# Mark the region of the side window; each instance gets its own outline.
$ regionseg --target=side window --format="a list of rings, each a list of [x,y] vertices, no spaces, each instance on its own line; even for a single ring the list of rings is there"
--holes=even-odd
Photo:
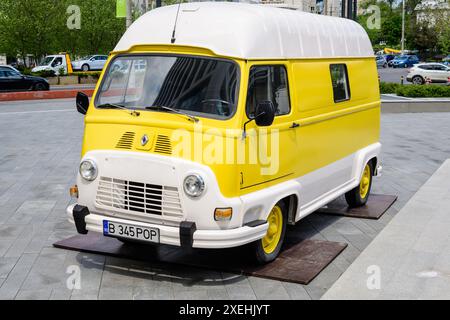
[[[446,67],[439,65],[434,65],[434,70],[441,71],[446,71]]]
[[[63,58],[59,57],[55,59],[52,64],[52,67],[56,67],[57,66],[62,65],[63,60],[61,59]]]
[[[281,65],[274,65],[272,66],[254,66],[250,69],[249,84],[247,98],[246,110],[248,118],[253,118],[255,115],[255,109],[259,101],[271,101],[275,107],[277,116],[282,115],[290,114],[290,106],[287,73],[285,67]]]
[[[345,64],[330,64],[330,70],[333,90],[334,100],[336,103],[345,101],[350,100],[350,92],[348,76],[347,68]]]

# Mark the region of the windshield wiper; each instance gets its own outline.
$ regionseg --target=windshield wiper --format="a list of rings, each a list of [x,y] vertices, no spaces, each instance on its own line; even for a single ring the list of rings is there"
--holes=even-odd
[[[122,105],[118,104],[108,103],[104,103],[106,104],[102,104],[95,107],[101,109],[120,109],[125,111],[130,114],[134,116],[139,116],[140,114],[138,111],[130,109]]]
[[[177,109],[165,106],[150,106],[145,108],[151,110],[166,111],[182,115],[188,118],[188,120],[192,121],[196,123],[200,120],[198,118],[187,113],[181,111]]]

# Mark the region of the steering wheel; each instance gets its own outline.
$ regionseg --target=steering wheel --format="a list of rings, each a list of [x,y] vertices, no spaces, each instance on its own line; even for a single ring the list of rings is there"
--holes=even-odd
[[[215,105],[216,112],[215,113],[219,115],[228,116],[230,111],[229,105],[230,107],[231,103],[227,101],[219,99],[206,99],[201,102],[203,104],[208,103],[212,103],[216,104],[217,103],[221,103],[221,106]],[[226,107],[223,106],[226,105]]]

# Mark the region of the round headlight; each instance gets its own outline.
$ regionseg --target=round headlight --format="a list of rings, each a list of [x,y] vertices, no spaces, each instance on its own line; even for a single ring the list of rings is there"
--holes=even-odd
[[[184,189],[184,190],[187,195],[191,197],[197,197],[201,196],[205,188],[205,184],[202,178],[198,175],[190,175],[185,178],[183,185]]]
[[[92,181],[96,179],[98,172],[97,167],[94,161],[90,160],[86,160],[82,161],[79,168],[79,172],[82,178],[89,181]]]

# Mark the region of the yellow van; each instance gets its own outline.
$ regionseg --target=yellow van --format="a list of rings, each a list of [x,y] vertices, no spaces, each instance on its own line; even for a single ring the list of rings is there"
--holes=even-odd
[[[379,158],[380,102],[376,64],[371,44],[363,28],[353,21],[261,5],[215,2],[211,3],[190,3],[160,8],[145,14],[130,27],[111,54],[91,101],[81,93],[77,96],[77,110],[85,115],[85,131],[77,184],[70,192],[78,200],[67,208],[68,217],[80,233],[97,232],[130,244],[137,241],[195,248],[226,248],[246,245],[260,262],[269,262],[276,258],[282,246],[287,224],[293,224],[344,193],[350,206],[364,206],[369,196],[373,176],[380,172]]]

